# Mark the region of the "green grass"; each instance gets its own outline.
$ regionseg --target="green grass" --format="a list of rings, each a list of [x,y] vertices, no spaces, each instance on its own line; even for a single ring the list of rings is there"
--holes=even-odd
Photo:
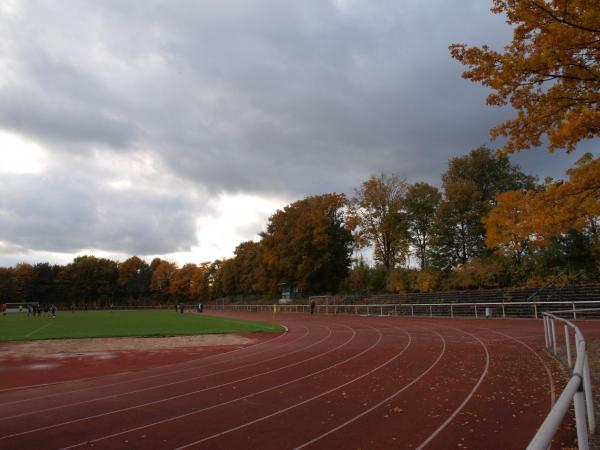
[[[173,311],[162,311],[149,311],[77,312],[73,313],[59,311],[56,318],[36,317],[29,316],[25,313],[14,313],[0,318],[0,341],[76,338],[142,336],[146,337],[209,334],[267,332],[283,332],[282,327],[266,323],[217,317],[201,314],[178,314]]]

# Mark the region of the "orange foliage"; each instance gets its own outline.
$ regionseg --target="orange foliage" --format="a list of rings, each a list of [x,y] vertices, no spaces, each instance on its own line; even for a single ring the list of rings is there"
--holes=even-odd
[[[471,47],[461,44],[450,45],[450,50],[453,57],[470,68],[463,73],[463,77],[491,88],[494,92],[487,97],[488,105],[501,106],[510,103],[517,112],[516,118],[507,121],[490,130],[492,138],[507,137],[504,152],[512,152],[542,145],[542,136],[547,135],[549,151],[565,148],[570,153],[579,141],[600,136],[600,2],[596,0],[494,0],[493,13],[506,15],[507,23],[514,27],[513,40],[502,52],[493,51],[487,46]]]
[[[483,219],[487,232],[486,243],[488,247],[497,248],[502,252],[519,254],[531,243],[543,245],[553,236],[557,236],[573,229],[580,231],[589,229],[597,240],[597,224],[600,217],[600,157],[592,159],[591,155],[587,154],[579,160],[576,166],[568,171],[569,181],[549,184],[543,191],[507,191],[496,196],[497,206]]]

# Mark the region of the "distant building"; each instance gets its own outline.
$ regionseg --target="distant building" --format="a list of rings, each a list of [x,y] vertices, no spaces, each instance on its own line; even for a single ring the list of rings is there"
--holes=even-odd
[[[292,283],[280,283],[279,286],[281,292],[281,296],[279,302],[281,304],[291,303],[292,299],[301,298],[302,290],[296,287],[294,287]]]

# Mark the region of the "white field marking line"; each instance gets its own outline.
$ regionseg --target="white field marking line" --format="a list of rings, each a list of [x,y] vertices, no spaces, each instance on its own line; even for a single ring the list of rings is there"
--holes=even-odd
[[[434,330],[442,342],[442,350],[433,363],[423,372],[419,376],[385,399],[336,427],[294,448],[294,450],[298,450],[310,445],[356,421],[357,420],[388,402],[401,393],[409,388],[430,372],[439,362],[445,353],[446,349],[446,339]]]
[[[48,323],[32,331],[24,336],[26,338],[31,336],[41,330],[51,325],[53,323],[51,322]]]
[[[344,364],[362,355],[378,345],[382,338],[380,331],[378,340],[369,347],[354,355],[344,360],[319,370],[295,379],[243,396],[234,399],[176,416],[148,424],[101,437],[93,440],[81,442],[61,449],[59,450],[65,450],[69,449],[90,443],[94,443],[132,432],[151,427],[183,418],[223,406],[234,403],[238,401],[256,396],[297,382],[334,368],[342,364]],[[354,340],[356,333],[353,328],[354,333],[351,339],[342,345],[345,345]],[[407,346],[410,345],[410,334]]]
[[[489,369],[490,357],[487,347],[484,342],[472,333],[452,327],[447,328],[453,328],[471,336],[481,344],[485,352],[486,357],[486,361],[484,369],[479,379],[471,391],[465,398],[463,401],[447,419],[427,438],[414,450],[421,450],[435,438],[454,418],[464,407],[468,403],[475,393],[487,375]]]
[[[10,416],[1,417],[0,421],[31,415],[78,405],[90,403],[152,390],[189,382],[238,370],[244,368],[253,366],[289,356],[317,345],[327,340],[332,335],[332,331],[330,327],[322,327],[328,330],[328,334],[323,338],[310,345],[288,353],[257,362],[247,364],[218,372],[206,374],[178,381],[171,382],[144,388],[95,398],[82,401],[64,404],[59,406],[31,411]],[[202,391],[196,391],[196,393],[221,387],[237,382],[247,380],[266,373],[271,373],[271,371],[261,373],[230,382],[203,389]],[[276,370],[280,370],[300,363],[295,363],[290,365],[282,367]],[[188,393],[181,396],[190,395]],[[4,438],[0,437],[0,440]]]
[[[99,385],[62,392],[8,402],[0,403],[0,407],[49,398],[97,389],[101,389],[120,385],[142,381],[174,374],[180,374],[189,371],[198,369],[200,367],[188,367],[190,368],[181,369],[135,378],[114,383]],[[215,355],[217,357],[228,355],[232,353],[249,349],[253,349],[260,345],[273,342],[275,340],[287,335],[287,333],[283,333],[278,336],[269,340],[250,346]],[[295,339],[280,346],[285,347],[305,337],[310,334],[307,328],[303,327],[305,330],[305,334]],[[229,359],[224,361],[218,361],[200,366],[202,369],[224,363],[228,363],[233,360]],[[242,358],[262,353],[272,349],[268,348],[254,353],[241,355]],[[205,360],[211,357],[202,357],[185,363],[185,364]],[[158,369],[156,367],[147,369],[148,370]],[[126,374],[131,372],[125,372],[121,374]],[[72,381],[77,383],[77,380]],[[108,376],[115,376],[113,374]]]
[[[72,420],[25,431],[0,437],[0,440],[16,437],[38,431],[42,431],[86,420],[102,417],[143,407],[162,403],[212,390],[236,383],[279,371],[289,367],[294,366],[317,357],[323,356],[323,354],[311,357],[306,360],[294,363],[287,366],[271,370],[229,382],[195,391],[168,397],[163,399],[157,400],[120,409],[97,414]],[[312,346],[324,341],[331,335],[331,333],[320,341],[310,346]],[[353,338],[337,347],[345,345],[353,339]],[[304,347],[299,350],[304,350],[310,347]],[[329,353],[334,350],[330,350],[324,354]],[[291,353],[298,353],[296,351]],[[330,331],[332,330],[327,327]]]
[[[409,341],[405,347],[397,354],[392,358],[360,376],[329,390],[300,402],[270,414],[215,434],[188,444],[178,447],[173,450],[181,450],[225,435],[265,420],[288,411],[297,407],[305,404],[338,390],[363,378],[371,374],[400,357],[408,348],[412,342],[412,336],[408,333],[409,337]],[[381,340],[381,331],[377,330],[380,334],[380,338],[378,342]]]
[[[524,342],[522,342],[519,338],[513,337],[504,333],[492,330],[495,333],[501,334],[527,348],[531,352],[539,359],[545,370],[548,377],[549,382],[550,386],[550,409],[553,407],[556,400],[555,386],[551,371],[546,363],[540,355],[530,346]]]

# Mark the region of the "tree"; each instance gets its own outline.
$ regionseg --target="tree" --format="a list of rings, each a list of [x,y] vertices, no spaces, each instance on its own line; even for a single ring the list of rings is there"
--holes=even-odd
[[[21,263],[16,265],[13,272],[14,300],[16,302],[26,302],[31,301],[33,273],[33,267],[29,264],[25,263]],[[45,298],[40,300],[45,302]]]
[[[279,283],[289,283],[307,293],[335,292],[342,280],[346,277],[350,261],[352,238],[350,231],[346,228],[343,219],[342,209],[347,202],[342,194],[327,194],[303,199],[293,203],[278,211],[269,220],[266,232],[261,234],[264,258],[274,290]]]
[[[529,219],[532,209],[544,205],[538,205],[533,191],[521,190],[502,192],[497,197],[497,206],[482,220],[486,228],[486,245],[501,254],[514,256],[518,262],[530,246],[530,242],[536,238],[532,227],[533,223]]]
[[[149,265],[139,257],[134,256],[118,264],[118,271],[117,284],[126,297],[132,297],[138,300],[149,290],[152,273]]]
[[[150,285],[150,289],[155,292],[164,295],[168,294],[170,291],[170,286],[171,280],[177,270],[177,266],[176,263],[170,261],[160,260],[157,264],[153,272],[151,281]]]
[[[30,298],[29,301],[37,301],[51,304],[54,303],[58,303],[62,301],[58,291],[59,289],[57,282],[60,270],[59,266],[51,265],[48,263],[36,263],[32,269]]]
[[[208,270],[210,263],[208,262],[204,262],[194,270],[194,272],[190,281],[190,295],[195,298],[201,300],[209,300],[209,295]]]
[[[502,106],[510,103],[517,111],[517,117],[503,123],[491,130],[492,138],[507,137],[503,152],[508,153],[542,145],[546,136],[549,150],[564,149],[571,153],[581,140],[600,137],[600,5],[597,0],[494,0],[493,13],[505,15],[509,25],[514,27],[512,42],[501,52],[491,50],[488,46],[470,47],[460,44],[450,45],[451,56],[470,68],[463,73],[464,78],[483,84],[493,90],[486,100],[489,105]],[[575,167],[568,183],[549,184],[539,193],[522,194],[520,200],[529,204],[518,205],[517,194],[509,194],[497,200],[504,205],[488,219],[488,228],[498,231],[488,245],[515,248],[514,240],[542,243],[556,242],[572,230],[589,233],[590,241],[600,270],[600,245],[597,238],[598,223],[597,202],[600,192],[600,159],[589,156]],[[511,223],[519,225],[512,234],[508,232]],[[580,180],[573,176],[576,172],[580,176]]]
[[[16,297],[14,278],[14,268],[6,268],[0,267],[0,301],[5,302],[14,302]]]
[[[77,257],[60,273],[60,282],[68,286],[68,291],[71,296],[71,301],[76,302],[105,302],[112,301],[112,297],[116,287],[117,269],[117,263],[108,259],[85,255]]]
[[[374,259],[382,264],[385,268],[389,287],[389,276],[394,267],[399,263],[406,261],[409,249],[409,241],[408,224],[406,216],[402,211],[404,199],[408,186],[406,180],[395,174],[383,174],[372,176],[356,189],[354,197],[349,201],[348,222],[350,227],[354,230],[357,246],[362,247],[372,246],[374,250]]]
[[[429,245],[435,222],[436,212],[441,200],[441,194],[437,188],[426,183],[419,182],[408,187],[404,202],[404,207],[406,214],[411,243],[416,247],[416,254],[420,261],[421,271],[427,267],[427,261]]]
[[[575,167],[568,170],[569,179],[556,183],[551,180],[539,190],[508,191],[497,196],[497,205],[484,220],[488,233],[487,246],[501,252],[511,252],[518,255],[528,247],[534,246],[540,248],[566,241],[580,244],[573,233],[581,233],[591,247],[591,252],[595,254],[600,268],[600,181],[595,175],[600,169],[600,158],[593,159],[590,154],[586,154],[576,163]],[[572,238],[567,240],[569,234]]]
[[[564,149],[571,153],[579,140],[600,137],[600,5],[597,0],[494,0],[493,13],[506,15],[508,24],[514,27],[512,42],[501,52],[494,51],[485,45],[481,47],[469,47],[463,44],[450,45],[451,56],[470,68],[461,75],[466,79],[483,84],[494,91],[487,98],[487,105],[502,106],[510,103],[517,112],[517,117],[501,124],[491,130],[491,138],[507,137],[503,151],[512,152],[542,145],[542,136],[547,136],[549,150]]]
[[[197,269],[196,265],[192,263],[188,263],[176,270],[169,279],[169,293],[178,298],[185,298],[190,296],[191,294],[192,279]]]
[[[269,291],[269,284],[267,276],[267,269],[265,265],[263,253],[263,245],[259,242],[247,241],[241,243],[236,247],[232,261],[233,268],[237,285],[238,293],[245,294],[251,294]]]
[[[484,255],[487,251],[485,244],[485,228],[482,222],[483,217],[492,209],[496,202],[496,195],[507,190],[529,188],[534,186],[534,179],[521,171],[518,166],[511,164],[506,156],[496,154],[486,147],[479,147],[467,155],[451,159],[448,164],[448,169],[442,176],[444,191],[444,198],[437,211],[434,243],[435,262],[438,267],[448,268],[457,264],[463,264],[471,257]]]
[[[484,211],[483,205],[480,201],[481,195],[473,181],[469,180],[462,180],[445,183],[444,199],[437,211],[434,231],[432,260],[437,267],[446,269],[458,264],[466,263],[470,257],[476,256],[485,252],[484,237],[484,231],[481,221]]]

